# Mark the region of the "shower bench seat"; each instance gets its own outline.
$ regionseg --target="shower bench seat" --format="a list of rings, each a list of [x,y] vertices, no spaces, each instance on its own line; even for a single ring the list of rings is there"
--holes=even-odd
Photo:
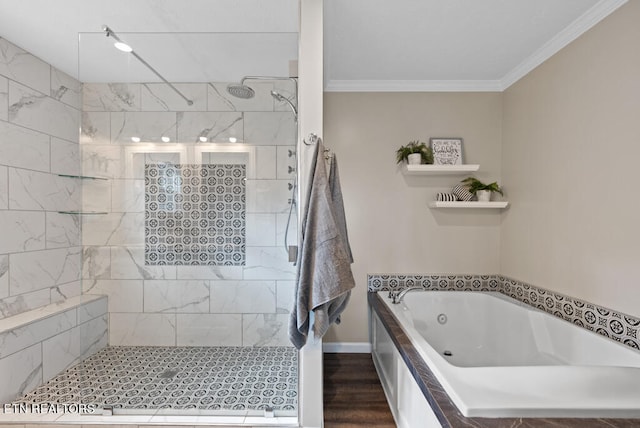
[[[82,295],[9,317],[0,320],[0,403],[12,402],[31,390],[43,384],[71,365],[91,355],[107,345],[108,339],[107,297],[98,295]]]

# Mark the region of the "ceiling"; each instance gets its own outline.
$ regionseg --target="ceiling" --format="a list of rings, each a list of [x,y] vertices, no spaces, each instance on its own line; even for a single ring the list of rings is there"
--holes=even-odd
[[[86,82],[98,82],[157,81],[157,78],[130,56],[116,50],[101,29],[106,24],[122,39],[129,43],[139,55],[171,82],[224,81],[236,81],[245,75],[265,75],[288,76],[290,60],[297,58],[298,23],[298,0],[38,0],[0,0],[0,36],[41,58],[65,72]]]
[[[325,90],[342,91],[503,90],[623,4],[625,0],[324,0]],[[0,0],[0,36],[85,82],[157,81],[156,77],[129,55],[116,51],[101,30],[106,23],[142,57],[171,82],[236,81],[245,75],[289,75],[289,61],[297,58],[299,0]]]

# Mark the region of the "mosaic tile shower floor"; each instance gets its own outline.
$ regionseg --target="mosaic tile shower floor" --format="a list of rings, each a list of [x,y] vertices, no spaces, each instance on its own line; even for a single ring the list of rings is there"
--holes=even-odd
[[[231,410],[261,410],[270,407],[277,411],[297,411],[298,360],[296,348],[280,347],[124,347],[108,347],[63,372],[17,401],[36,403],[81,403],[112,406],[116,409],[132,409]]]

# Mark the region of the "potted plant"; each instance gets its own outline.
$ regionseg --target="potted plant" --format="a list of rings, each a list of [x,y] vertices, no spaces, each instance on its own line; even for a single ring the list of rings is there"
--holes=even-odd
[[[405,146],[401,146],[396,152],[397,158],[397,163],[400,163],[404,161],[411,165],[418,164],[433,164],[433,154],[431,149],[425,143],[418,141],[412,141]]]
[[[478,201],[485,202],[490,201],[492,192],[496,192],[503,196],[503,192],[497,182],[493,182],[489,184],[484,183],[474,177],[468,177],[461,182],[469,191],[471,193],[477,196]]]

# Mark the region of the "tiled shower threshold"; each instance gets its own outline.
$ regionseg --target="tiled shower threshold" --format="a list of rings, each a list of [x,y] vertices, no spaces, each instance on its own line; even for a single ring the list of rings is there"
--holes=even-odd
[[[190,426],[211,425],[240,426],[257,426],[298,427],[298,417],[286,416],[280,416],[270,417],[258,416],[253,412],[238,412],[238,414],[213,415],[209,414],[192,414],[186,415],[168,414],[162,410],[151,413],[144,414],[115,414],[110,416],[98,415],[83,415],[75,413],[59,414],[28,414],[0,413],[0,424],[41,424],[45,425],[54,424],[58,427],[62,424],[77,425],[178,425]]]

